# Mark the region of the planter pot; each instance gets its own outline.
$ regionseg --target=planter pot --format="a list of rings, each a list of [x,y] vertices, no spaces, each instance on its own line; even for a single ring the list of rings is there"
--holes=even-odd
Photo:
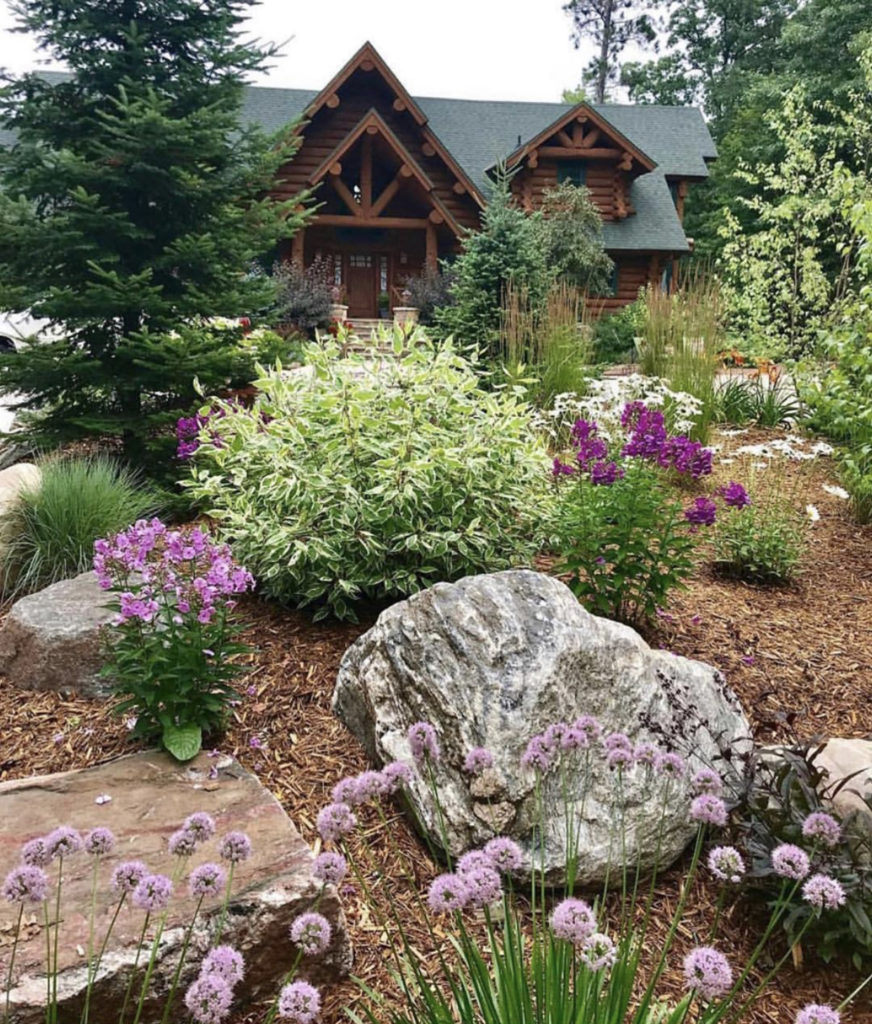
[[[341,304],[333,304],[330,308],[330,320],[342,323],[347,320],[348,306]]]
[[[418,323],[419,309],[415,307],[395,307],[393,312],[394,314],[394,323],[400,326],[413,326]]]

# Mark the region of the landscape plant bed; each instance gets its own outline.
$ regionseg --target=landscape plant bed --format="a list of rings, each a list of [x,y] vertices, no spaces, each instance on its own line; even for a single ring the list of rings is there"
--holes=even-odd
[[[831,460],[789,463],[786,473],[801,483],[800,501],[817,506],[821,518],[813,525],[805,571],[797,582],[785,588],[768,588],[719,579],[704,566],[646,633],[649,643],[720,666],[743,701],[760,742],[833,735],[858,736],[868,733],[868,709],[872,702],[872,656],[867,639],[872,627],[872,529],[851,524],[848,503],[822,490],[823,483],[835,483]],[[337,779],[366,767],[360,747],[332,715],[330,701],[339,662],[347,646],[371,624],[371,617],[356,625],[312,624],[309,617],[246,597],[241,606],[242,620],[253,623],[245,638],[257,646],[226,736],[219,747],[255,771],[281,802],[308,841],[316,843],[315,817]],[[92,765],[131,749],[127,727],[104,704],[43,693],[21,694],[0,681],[0,726],[4,736],[0,769],[2,780]],[[353,839],[356,857],[384,866],[368,880],[381,899],[399,903],[416,946],[425,951],[431,943],[395,850],[402,849],[424,889],[436,870],[397,810],[390,844],[376,816],[366,818]],[[753,1013],[754,1021],[787,1021],[807,1002],[836,1002],[854,988],[857,976],[849,969],[820,965],[810,949],[803,949],[804,965],[780,972]],[[393,992],[381,924],[353,885],[342,890],[356,957],[354,973],[379,992]],[[743,904],[729,911],[721,946],[735,963],[745,959],[759,936],[760,916]],[[711,919],[714,890],[698,881],[680,932],[679,955],[705,935]],[[663,875],[658,887],[659,918],[665,930],[685,872],[681,865]],[[353,982],[325,993],[324,1024],[344,1019],[340,1009],[358,996]],[[784,436],[784,431],[755,431],[723,440],[722,456],[744,445]],[[716,485],[730,478],[742,481],[749,456],[716,468]],[[678,993],[683,981],[676,970],[666,977],[660,991]],[[868,1020],[863,997],[845,1016],[850,1021]]]

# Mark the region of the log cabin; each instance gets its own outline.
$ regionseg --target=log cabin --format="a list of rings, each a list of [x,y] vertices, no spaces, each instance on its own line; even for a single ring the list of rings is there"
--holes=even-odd
[[[493,173],[502,162],[512,174],[511,190],[524,210],[537,210],[545,191],[564,180],[586,186],[603,219],[604,244],[616,267],[607,293],[591,300],[598,310],[612,311],[636,299],[640,287],[650,283],[670,287],[676,261],[693,247],[682,226],[688,186],[705,178],[717,151],[699,109],[652,105],[604,105],[462,100],[412,97],[368,41],[320,91],[250,87],[245,94],[245,118],[273,130],[299,117],[302,142],[293,159],[280,170],[274,194],[284,199],[312,189],[319,205],[313,220],[284,246],[282,256],[308,267],[316,259],[326,262],[353,319],[373,318],[398,301],[404,282],[459,252],[465,234],[478,228]]]

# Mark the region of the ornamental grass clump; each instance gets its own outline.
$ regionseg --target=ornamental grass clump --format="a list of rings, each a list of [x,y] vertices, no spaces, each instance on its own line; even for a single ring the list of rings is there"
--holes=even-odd
[[[230,658],[249,649],[236,640],[241,628],[233,619],[238,596],[253,588],[253,576],[235,560],[227,544],[217,544],[202,529],[171,530],[158,519],[140,520],[119,534],[95,541],[93,564],[101,587],[115,594],[116,616],[108,631],[106,647],[108,664],[105,671],[122,700],[116,707],[117,713],[135,716],[134,737],[159,738],[168,751],[181,760],[192,758],[201,748],[203,734],[215,733],[223,727],[229,703],[238,696],[232,685],[242,668]]]
[[[530,409],[513,393],[483,391],[472,365],[447,343],[436,346],[419,331],[407,337],[398,328],[391,337],[393,355],[373,350],[341,357],[341,345],[329,339],[305,348],[306,368],[292,374],[263,370],[255,385],[258,392],[250,410],[215,402],[224,415],[203,428],[191,465],[190,492],[202,503],[236,553],[254,571],[261,592],[291,605],[312,607],[317,617],[354,618],[360,601],[402,598],[438,582],[530,563],[543,541],[543,520],[550,498],[542,470],[548,464],[544,445],[532,432]]]

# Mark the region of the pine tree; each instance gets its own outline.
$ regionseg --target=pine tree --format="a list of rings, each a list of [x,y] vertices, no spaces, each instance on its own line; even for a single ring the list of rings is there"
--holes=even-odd
[[[54,443],[93,435],[122,437],[127,455],[139,459],[154,432],[195,400],[194,375],[207,390],[227,384],[240,372],[240,354],[232,333],[195,327],[203,316],[239,317],[266,307],[272,294],[270,278],[247,272],[253,259],[295,231],[304,215],[264,195],[298,144],[290,129],[273,138],[239,123],[245,76],[264,67],[274,51],[241,38],[241,23],[251,0],[19,0],[15,8],[19,29],[34,33],[41,49],[71,69],[66,81],[33,74],[7,81],[0,95],[0,122],[15,133],[16,142],[0,154],[0,307],[49,319],[59,340],[34,344],[0,361],[0,391],[25,395],[25,407],[39,411],[34,428],[40,441]]]

